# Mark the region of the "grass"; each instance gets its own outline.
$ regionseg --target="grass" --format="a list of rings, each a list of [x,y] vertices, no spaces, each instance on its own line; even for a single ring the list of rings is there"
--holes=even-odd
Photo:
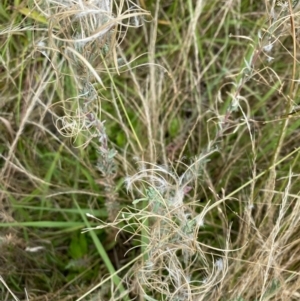
[[[0,300],[159,300],[262,301],[299,300],[299,231],[299,119],[298,115],[299,39],[299,10],[297,1],[273,1],[260,3],[249,0],[212,1],[139,1],[139,6],[129,1],[102,1],[3,1],[0,5],[0,167]]]

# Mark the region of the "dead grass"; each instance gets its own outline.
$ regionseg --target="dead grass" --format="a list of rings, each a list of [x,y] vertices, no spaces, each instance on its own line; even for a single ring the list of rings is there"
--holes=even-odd
[[[1,172],[0,211],[1,224],[0,287],[1,300],[128,300],[135,297],[141,300],[164,300],[281,301],[299,299],[299,185],[299,120],[297,116],[298,83],[299,13],[291,1],[264,3],[234,0],[222,1],[140,1],[140,7],[129,1],[120,1],[110,6],[110,1],[44,1],[5,3],[0,5],[1,22],[0,129]]]

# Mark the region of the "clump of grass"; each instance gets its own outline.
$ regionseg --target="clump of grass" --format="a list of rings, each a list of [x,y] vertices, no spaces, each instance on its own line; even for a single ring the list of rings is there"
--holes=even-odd
[[[101,78],[101,73],[111,73],[112,69],[108,69],[110,62],[114,63],[116,71],[118,71],[117,51],[120,41],[124,38],[119,26],[128,26],[130,18],[147,14],[136,5],[131,7],[126,1],[117,5],[110,1],[103,1],[77,2],[67,1],[59,5],[54,1],[42,1],[42,13],[48,17],[50,21],[49,27],[50,45],[68,61],[73,71],[72,77],[77,83],[78,95],[72,101],[77,107],[74,113],[67,106],[68,102],[63,103],[67,114],[57,121],[57,126],[62,120],[60,132],[63,136],[66,130],[68,137],[74,137],[80,134],[86,136],[85,148],[92,140],[96,140],[98,158],[96,168],[101,174],[103,179],[101,183],[105,188],[107,197],[105,202],[110,220],[114,219],[119,210],[117,197],[114,190],[115,184],[114,177],[116,173],[116,166],[114,161],[117,151],[109,146],[109,140],[105,128],[105,120],[101,120],[102,116],[101,107],[104,100],[100,98],[96,89],[96,84],[100,84],[100,88],[106,89]]]
[[[192,298],[204,298],[210,295],[211,288],[217,286],[226,275],[227,265],[227,258],[226,254],[229,250],[229,241],[225,240],[221,248],[214,247],[201,242],[201,233],[205,228],[205,217],[208,206],[201,206],[190,194],[204,165],[203,161],[207,160],[209,154],[198,158],[180,177],[164,167],[157,166],[147,169],[143,169],[137,174],[128,180],[128,189],[132,189],[134,185],[143,182],[145,187],[144,203],[148,205],[141,212],[123,215],[128,216],[131,224],[133,219],[142,227],[142,241],[148,244],[144,248],[146,254],[143,262],[138,263],[134,269],[133,274],[138,286],[139,292],[146,299],[153,297],[165,296],[165,300],[188,300]],[[221,257],[215,256],[210,252],[220,251]]]
[[[298,14],[293,1],[272,1],[264,7],[262,3],[247,1],[199,1],[195,3],[177,0],[169,3],[139,1],[143,7],[152,11],[153,21],[148,23],[140,17],[146,13],[131,2],[113,3],[107,1],[63,2],[43,1],[34,3],[39,17],[20,6],[17,11],[39,23],[45,34],[35,35],[36,44],[28,52],[36,55],[41,64],[29,65],[29,53],[9,64],[9,53],[16,53],[7,30],[4,35],[10,51],[3,51],[9,80],[13,83],[21,73],[14,70],[42,70],[39,80],[29,77],[18,85],[23,88],[16,97],[19,124],[7,113],[4,122],[10,140],[1,146],[4,159],[1,202],[2,219],[8,233],[16,229],[15,221],[31,220],[29,226],[41,229],[46,218],[46,234],[28,229],[28,224],[20,222],[24,230],[24,238],[17,230],[10,241],[2,239],[2,250],[24,255],[29,251],[17,253],[21,244],[33,243],[36,236],[44,242],[52,241],[53,250],[42,251],[56,263],[55,281],[43,278],[42,292],[35,293],[36,273],[29,279],[22,275],[18,283],[28,283],[30,301],[45,295],[54,300],[80,296],[78,300],[98,299],[113,300],[136,297],[146,300],[265,300],[298,300],[299,288],[297,233],[299,226],[298,178],[299,160],[298,131],[299,121],[295,119],[297,95],[297,44]],[[43,125],[42,117],[47,111],[55,121],[58,131]],[[142,25],[137,34],[128,32],[125,40],[123,32],[132,25]],[[24,266],[16,262],[16,269],[35,266],[28,255]],[[15,273],[4,282],[17,289]],[[118,252],[118,241],[124,241],[127,251]],[[77,230],[84,228],[94,230],[80,236]],[[30,95],[24,105],[20,100],[25,91]],[[16,211],[13,217],[5,207],[8,203]],[[67,228],[56,232],[53,228],[62,224]],[[45,269],[50,266],[39,259],[37,263]],[[143,53],[135,67],[132,59]],[[102,230],[108,227],[114,228],[111,234]],[[9,34],[21,33],[21,29],[13,29]],[[127,193],[122,191],[123,181],[127,186]],[[68,139],[72,139],[72,147],[68,146]],[[42,245],[38,239],[34,247]],[[28,82],[33,86],[25,90]]]
[[[53,258],[57,261],[54,269],[50,269],[55,276],[51,279],[44,277],[40,284],[40,295],[47,294],[53,298],[63,298],[67,295],[74,295],[73,289],[65,290],[62,294],[52,283],[70,286],[75,279],[81,279],[73,274],[76,270],[85,274],[87,259],[97,249],[111,273],[114,273],[114,268],[98,237],[93,235],[94,246],[91,250],[87,247],[89,240],[83,237],[79,238],[75,235],[65,237],[65,243],[60,242],[62,251],[56,251],[56,240],[59,236],[54,229],[63,225],[56,222],[62,218],[65,226],[75,227],[74,231],[78,230],[78,216],[87,209],[95,208],[102,216],[104,209],[95,201],[99,196],[107,207],[108,219],[113,219],[118,211],[118,203],[116,199],[115,162],[116,151],[110,145],[102,118],[101,104],[97,89],[106,89],[99,74],[103,71],[108,74],[109,58],[112,62],[117,59],[116,50],[120,41],[116,42],[116,38],[122,38],[118,34],[119,27],[125,25],[132,16],[146,14],[136,6],[130,8],[127,2],[115,6],[109,1],[78,2],[64,1],[59,3],[52,1],[36,1],[30,8],[18,7],[17,11],[25,15],[24,23],[32,19],[40,23],[41,35],[36,34],[29,47],[30,56],[26,53],[26,57],[17,66],[29,73],[24,66],[28,64],[30,69],[34,70],[34,79],[28,78],[31,86],[28,93],[28,105],[21,101],[24,91],[20,91],[19,104],[22,112],[16,134],[12,131],[13,140],[3,151],[5,163],[1,171],[4,189],[1,193],[1,208],[4,224],[8,234],[11,226],[16,226],[16,220],[25,227],[21,221],[29,218],[29,227],[47,227],[47,235],[57,237],[53,241],[53,248],[43,248],[47,255],[45,260],[39,258],[35,261],[41,269],[46,269]],[[79,192],[85,194],[78,186],[77,177],[80,173],[84,185],[91,185],[95,198],[91,201],[89,197],[79,204],[77,197],[68,198],[64,204],[53,196],[52,188],[64,191],[69,185]],[[8,272],[9,263],[5,264],[3,273],[16,290],[26,281],[29,288],[36,287],[31,283],[42,278],[38,272],[33,274],[29,281],[22,276],[17,283],[15,276],[17,270],[35,267],[29,255],[29,260],[19,264],[15,261],[15,272]],[[84,154],[82,146],[91,143],[97,151],[93,166],[86,165],[83,160]],[[24,140],[26,150],[15,155],[28,124],[33,132],[33,141]],[[12,30],[4,30],[5,43],[10,46],[9,41],[22,31],[19,27]],[[10,250],[6,250],[6,244],[2,244],[1,249],[6,256],[11,252],[12,256],[20,250],[16,244],[10,244]],[[75,144],[81,145],[80,154],[76,149],[65,144],[62,137],[69,138],[76,138]],[[52,125],[51,130],[43,125],[45,114],[56,123],[57,129]],[[20,208],[14,220],[5,207],[9,205]],[[34,233],[25,233],[24,245],[33,243]],[[30,182],[20,186],[16,180],[20,176]],[[21,73],[13,74],[20,79],[19,87],[24,88]],[[61,154],[65,151],[72,155],[73,161]],[[35,56],[36,68],[31,65],[31,56]],[[26,30],[33,35],[34,27],[29,25]],[[9,61],[10,49],[2,54]],[[32,157],[38,161],[33,165],[27,163]],[[114,284],[120,285],[119,277],[113,277]],[[35,298],[35,294],[31,290],[29,298]],[[95,183],[100,172],[102,179]],[[47,133],[48,141],[41,139]],[[26,251],[21,250],[22,256],[26,256]],[[61,181],[65,174],[66,184]],[[7,73],[13,72],[8,66]],[[10,128],[9,121],[3,119]],[[61,272],[55,269],[60,265]],[[100,191],[99,184],[105,188]],[[79,208],[73,209],[74,203]],[[31,166],[27,170],[24,165]],[[125,289],[121,285],[120,292]],[[41,72],[40,78],[37,70]]]
[[[201,165],[201,173],[192,173],[193,185],[185,181],[190,168],[180,177],[176,174],[180,168],[176,166],[172,172],[165,167],[157,166],[151,162],[143,165],[140,171],[128,179],[128,187],[140,182],[134,189],[142,196],[133,202],[137,206],[133,209],[127,209],[120,213],[119,219],[109,225],[117,228],[120,222],[129,224],[120,228],[132,234],[133,238],[140,240],[144,256],[143,261],[138,262],[133,270],[130,285],[136,285],[136,293],[147,300],[239,300],[284,300],[287,282],[281,283],[279,272],[283,274],[284,267],[279,268],[274,261],[283,262],[277,245],[282,243],[287,247],[280,234],[284,234],[291,239],[293,221],[295,217],[291,212],[287,197],[292,186],[290,180],[282,184],[282,198],[277,199],[275,190],[277,174],[276,168],[298,150],[291,152],[286,156],[279,160],[280,153],[288,146],[284,143],[287,134],[288,120],[284,119],[283,125],[278,127],[279,137],[275,139],[266,168],[257,173],[257,167],[261,161],[261,151],[258,146],[261,140],[253,128],[251,115],[256,112],[250,107],[252,94],[256,93],[252,86],[252,82],[268,82],[266,76],[272,72],[278,81],[276,85],[281,92],[284,87],[281,72],[272,66],[260,69],[261,65],[271,60],[268,44],[276,35],[275,41],[279,41],[286,32],[278,27],[273,31],[277,19],[271,18],[270,28],[265,31],[264,36],[253,42],[244,58],[237,76],[232,84],[233,89],[227,92],[227,99],[223,102],[221,90],[219,96],[220,104],[224,103],[223,112],[219,109],[214,110],[215,116],[207,121],[216,121],[217,129],[213,131],[207,126],[208,138],[204,153],[214,158],[214,152],[226,158],[226,149],[230,149],[230,160],[237,160],[237,156],[245,155],[241,148],[236,155],[234,151],[235,145],[247,142],[253,176],[247,181],[243,181],[236,187],[226,185],[225,189],[210,176],[210,164]],[[206,236],[202,237],[200,225],[205,228],[205,219],[214,224],[212,219],[217,217],[222,220],[223,238],[223,249],[204,243]],[[190,201],[188,191],[192,186],[197,192],[198,178],[208,185],[203,189],[211,190],[212,206],[208,200],[205,206],[200,206],[194,194]],[[288,115],[291,109],[291,101],[294,97],[295,90],[292,83],[289,89],[285,110]],[[284,18],[281,24],[287,27],[286,23],[291,17],[291,28],[293,28],[293,17],[287,16],[286,9],[280,13]],[[227,220],[230,213],[234,215],[234,224],[230,225]],[[292,280],[297,282],[298,276],[290,270]],[[266,135],[271,128],[258,129]],[[193,29],[189,30],[186,41],[187,45]],[[237,206],[226,205],[232,201],[237,201]],[[248,89],[252,92],[247,97],[243,95]],[[281,204],[279,209],[274,209],[276,203]],[[218,214],[211,213],[218,207]],[[249,140],[243,139],[246,132]],[[150,128],[155,116],[148,124]],[[243,119],[237,118],[238,111]],[[195,20],[198,11],[195,6]],[[285,179],[291,179],[289,172]],[[267,209],[270,215],[264,217]],[[292,72],[292,82],[296,73]],[[149,129],[149,136],[154,134]],[[183,62],[188,57],[182,57]],[[217,108],[213,102],[212,107]],[[100,225],[98,229],[106,226]],[[262,197],[256,196],[262,193]]]

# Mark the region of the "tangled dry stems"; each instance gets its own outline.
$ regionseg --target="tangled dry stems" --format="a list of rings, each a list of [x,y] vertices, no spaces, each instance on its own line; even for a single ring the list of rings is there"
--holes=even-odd
[[[272,62],[271,52],[273,46],[290,28],[287,23],[290,17],[285,9],[277,15],[271,16],[271,23],[269,28],[254,47],[252,54],[242,70],[231,94],[233,100],[225,115],[217,113],[215,117],[218,130],[216,136],[209,140],[206,150],[191,166],[185,166],[186,171],[180,176],[166,167],[157,165],[153,162],[141,164],[140,170],[127,179],[127,188],[135,196],[134,207],[123,209],[116,217],[116,213],[109,214],[112,221],[95,229],[111,226],[130,233],[133,240],[137,238],[146,244],[142,246],[145,257],[142,261],[138,261],[128,275],[128,286],[146,299],[183,300],[221,300],[225,291],[229,300],[252,300],[258,295],[260,300],[297,300],[299,296],[299,273],[293,270],[299,263],[295,238],[299,225],[299,197],[291,193],[293,173],[288,174],[284,192],[280,192],[275,189],[276,172],[275,167],[279,165],[278,156],[274,156],[272,163],[265,173],[272,171],[264,186],[264,195],[259,200],[266,205],[267,210],[258,204],[259,218],[254,218],[253,208],[255,184],[258,178],[254,166],[252,179],[246,185],[253,185],[241,212],[237,213],[243,228],[239,230],[238,243],[232,243],[229,235],[231,228],[228,224],[220,248],[202,242],[202,234],[205,230],[206,219],[214,208],[224,215],[222,209],[208,205],[202,206],[192,192],[197,185],[198,177],[206,172],[205,159],[217,151],[220,139],[231,129],[235,132],[245,125],[250,137],[254,163],[256,156],[256,145],[249,119],[250,112],[243,109],[243,103],[250,108],[246,98],[240,95],[243,87],[258,73],[264,81],[263,70],[256,72],[255,66],[264,51]],[[115,207],[116,197],[112,194],[114,186],[114,159],[116,154],[109,144],[104,121],[99,119],[97,110],[98,93],[95,88],[95,83],[105,86],[99,74],[106,71],[107,60],[112,59],[117,70],[117,40],[121,39],[116,28],[133,15],[141,15],[145,13],[137,8],[113,8],[109,1],[70,2],[68,1],[35,3],[44,15],[52,21],[49,33],[51,48],[68,60],[78,85],[78,96],[74,100],[77,109],[68,108],[68,100],[64,104],[66,116],[61,121],[61,134],[71,136],[86,132],[86,146],[90,143],[89,139],[95,139],[99,148],[99,161],[97,167],[105,179],[108,194],[112,196],[111,204]],[[191,47],[195,23],[202,11],[199,0],[185,43],[187,48]],[[220,198],[215,191],[215,204],[220,204],[237,196],[238,190],[229,197],[224,193]],[[241,110],[244,121],[230,124],[230,117],[235,110]],[[281,204],[278,210],[272,210],[274,198]],[[282,150],[283,145],[281,140],[276,149],[276,155]],[[283,87],[281,76],[274,71],[275,76]],[[270,214],[258,221],[266,211]],[[213,185],[205,189],[214,189]],[[251,286],[257,290],[252,292]],[[181,62],[187,59],[183,56]],[[282,133],[286,132],[283,126]]]
[[[206,160],[205,155],[196,162],[180,177],[165,167],[152,165],[141,162],[141,170],[132,177],[127,178],[127,189],[142,193],[143,197],[134,201],[135,206],[143,202],[142,209],[128,207],[121,211],[114,222],[96,227],[95,229],[106,227],[118,227],[125,223],[120,230],[131,233],[131,238],[148,242],[144,247],[145,257],[143,261],[137,262],[129,277],[132,288],[135,287],[137,293],[147,299],[157,295],[163,295],[168,300],[202,300],[210,294],[212,289],[217,287],[223,280],[228,268],[227,254],[230,253],[228,236],[224,243],[224,249],[220,249],[207,245],[201,241],[201,234],[204,223],[205,209],[196,201],[185,202],[192,188],[190,184],[197,180],[201,160]],[[220,252],[220,256],[212,256],[216,252]],[[145,237],[139,238],[142,234]],[[150,167],[144,168],[148,164]]]

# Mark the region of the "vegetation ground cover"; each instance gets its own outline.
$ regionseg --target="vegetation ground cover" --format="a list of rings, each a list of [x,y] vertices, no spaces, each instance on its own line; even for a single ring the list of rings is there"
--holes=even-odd
[[[0,165],[0,300],[209,300],[233,301],[300,300],[299,258],[299,124],[299,1],[210,0],[132,1],[89,0],[85,1],[53,0],[5,0],[0,3]]]

